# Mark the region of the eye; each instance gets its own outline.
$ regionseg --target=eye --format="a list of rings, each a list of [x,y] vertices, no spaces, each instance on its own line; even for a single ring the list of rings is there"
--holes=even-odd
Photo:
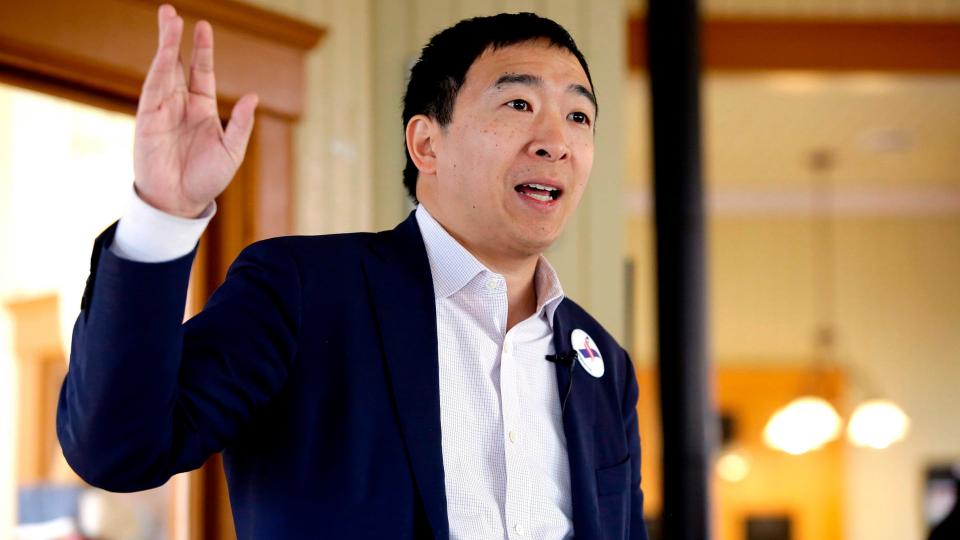
[[[514,99],[507,102],[506,105],[511,108],[515,110],[524,112],[532,110],[530,104],[526,100],[520,99]]]
[[[588,125],[590,124],[590,119],[585,113],[581,112],[573,112],[568,115],[568,119],[569,119],[577,123]]]

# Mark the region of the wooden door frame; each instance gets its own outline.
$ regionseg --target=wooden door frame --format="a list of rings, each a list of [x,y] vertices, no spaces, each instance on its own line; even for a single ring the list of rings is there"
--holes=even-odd
[[[260,101],[246,160],[228,189],[218,199],[218,214],[205,234],[194,267],[191,285],[191,303],[195,311],[224,277],[229,264],[246,244],[264,238],[292,233],[294,151],[293,129],[304,107],[306,54],[322,39],[325,30],[279,14],[232,0],[173,0],[173,4],[186,21],[182,57],[189,58],[193,23],[204,18],[212,23],[216,36],[217,91],[221,117],[227,118],[234,103],[246,92],[257,92]],[[141,87],[156,46],[156,9],[162,2],[155,0],[35,0],[31,2],[0,2],[0,81],[133,115]],[[189,484],[189,537],[214,539],[235,537],[220,460],[217,454],[202,469],[191,474]]]

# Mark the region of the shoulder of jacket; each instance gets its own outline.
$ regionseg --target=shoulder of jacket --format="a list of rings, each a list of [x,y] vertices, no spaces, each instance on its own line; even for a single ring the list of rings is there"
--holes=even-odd
[[[327,258],[332,255],[341,256],[354,250],[358,251],[369,243],[375,233],[341,233],[339,234],[317,235],[293,235],[270,238],[253,242],[245,248],[243,252],[260,253],[267,253],[284,252],[296,258],[322,257]]]
[[[588,312],[584,308],[566,296],[557,310],[563,310],[564,316],[568,318],[567,323],[571,330],[579,328],[588,334],[597,342],[613,349],[617,356],[625,355],[625,350],[609,332]]]

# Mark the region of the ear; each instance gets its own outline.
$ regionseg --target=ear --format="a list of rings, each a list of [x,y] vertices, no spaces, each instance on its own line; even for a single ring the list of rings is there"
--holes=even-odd
[[[435,120],[423,114],[418,114],[411,118],[407,123],[405,131],[406,146],[413,162],[420,172],[424,174],[436,174],[437,167],[434,146],[435,137],[439,134],[439,126]]]

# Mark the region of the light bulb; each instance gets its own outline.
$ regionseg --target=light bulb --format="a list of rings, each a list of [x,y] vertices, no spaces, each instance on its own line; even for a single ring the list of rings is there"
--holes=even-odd
[[[874,399],[863,402],[855,410],[850,420],[847,430],[847,435],[851,443],[858,446],[880,449],[886,448],[892,444],[905,438],[909,425],[909,419],[902,409],[894,403],[887,400]]]
[[[728,482],[735,483],[742,481],[747,477],[750,471],[750,462],[746,454],[741,451],[735,450],[729,450],[722,453],[715,464],[717,475],[722,479]]]
[[[771,447],[793,455],[798,455],[820,448],[838,437],[841,429],[841,418],[831,404],[821,397],[805,396],[796,399],[774,413],[765,427],[763,435],[765,443]]]

